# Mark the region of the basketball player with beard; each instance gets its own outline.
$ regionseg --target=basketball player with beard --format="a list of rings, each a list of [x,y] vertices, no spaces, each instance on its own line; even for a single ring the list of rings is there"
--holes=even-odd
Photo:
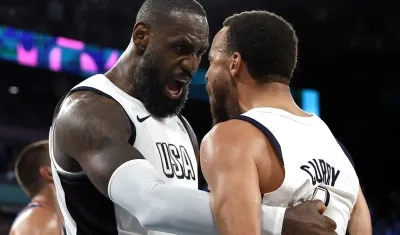
[[[218,232],[210,210],[208,193],[197,190],[203,187],[204,182],[198,168],[198,143],[190,126],[179,113],[187,99],[189,86],[193,75],[197,69],[202,56],[208,48],[208,25],[205,12],[200,4],[194,0],[147,0],[139,10],[129,46],[113,68],[103,75],[99,74],[87,79],[73,88],[60,102],[56,109],[49,135],[50,141],[50,151],[58,200],[64,217],[68,235],[161,234],[217,234]],[[271,234],[271,229],[278,227],[280,233],[285,216],[285,229],[289,231],[309,231],[311,235],[330,227],[334,226],[334,222],[319,214],[319,210],[323,210],[323,205],[316,203],[305,203],[296,208],[288,209],[264,206],[262,207],[265,224],[261,227],[266,234]],[[299,214],[307,214],[307,218],[298,218]],[[314,223],[318,229],[309,229]]]
[[[337,224],[336,233],[342,235],[348,230],[349,234],[372,235],[370,215],[350,155],[341,143],[337,141],[327,126],[319,117],[306,113],[297,106],[290,92],[289,83],[297,61],[297,38],[292,26],[281,17],[266,11],[251,11],[233,15],[225,20],[224,26],[214,38],[209,54],[210,66],[206,75],[208,81],[207,85],[215,127],[204,137],[201,146],[201,165],[211,193],[211,206],[221,235],[261,234],[260,225],[260,203],[282,207],[292,207],[306,200],[318,199],[323,201],[327,207],[324,215],[334,220]],[[334,229],[322,234],[335,234]],[[297,230],[294,234],[309,234]]]

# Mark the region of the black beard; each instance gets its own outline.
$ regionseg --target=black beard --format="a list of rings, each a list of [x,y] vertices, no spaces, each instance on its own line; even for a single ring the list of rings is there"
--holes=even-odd
[[[212,117],[213,122],[213,126],[214,126],[222,122],[228,121],[229,120],[229,116],[227,112],[227,107],[224,107],[224,105],[219,105],[222,103],[210,98],[210,106]]]
[[[234,88],[226,90],[225,86],[225,90],[221,90],[214,92],[214,97],[210,97],[210,108],[212,116],[213,122],[213,126],[214,126],[222,122],[224,122],[236,117],[242,114],[239,103],[237,99],[237,96],[233,89]]]
[[[162,76],[163,73],[159,69],[155,60],[155,56],[151,56],[151,52],[146,51],[144,54],[135,71],[132,84],[136,94],[136,98],[140,100],[151,115],[157,118],[164,118],[174,116],[180,114],[188,98],[189,90],[189,84],[182,88],[182,95],[177,99],[170,99],[165,93],[165,88],[168,82],[174,79],[174,75],[166,76]]]

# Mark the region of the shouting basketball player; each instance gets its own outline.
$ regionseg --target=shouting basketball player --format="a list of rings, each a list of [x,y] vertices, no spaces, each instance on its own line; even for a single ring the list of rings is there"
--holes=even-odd
[[[15,173],[19,184],[25,192],[31,199],[31,201],[19,214],[15,220],[10,231],[10,235],[60,235],[64,234],[62,215],[57,202],[55,188],[52,176],[50,162],[48,141],[44,140],[29,145],[24,148],[18,157],[15,166]]]
[[[226,235],[260,234],[260,203],[281,207],[294,206],[305,200],[322,199],[327,208],[324,214],[337,223],[336,234],[345,235],[347,227],[350,234],[372,234],[370,216],[350,155],[346,150],[335,138],[324,122],[316,116],[306,113],[296,105],[290,92],[289,85],[297,60],[297,38],[292,26],[281,17],[265,11],[252,11],[233,15],[225,20],[224,26],[214,38],[209,54],[210,66],[206,75],[208,80],[207,89],[210,95],[211,109],[215,126],[204,138],[201,146],[202,170],[211,190],[211,205],[221,234]],[[294,234],[309,234],[298,231]],[[322,234],[333,234],[332,230]]]
[[[173,234],[218,234],[209,205],[209,194],[198,190],[201,178],[198,168],[198,144],[190,125],[179,114],[187,98],[189,85],[203,55],[208,47],[208,25],[205,12],[200,4],[194,0],[147,0],[139,10],[129,46],[114,67],[104,75],[96,75],[87,79],[71,90],[61,102],[56,110],[50,134],[51,155],[54,166],[53,170],[60,203],[69,235],[78,235],[100,234],[104,235],[127,234],[161,234],[149,230],[166,232]],[[332,227],[335,222],[317,213],[320,205],[316,203],[303,203],[299,207],[286,210],[282,208],[263,206],[263,231],[267,234],[271,234],[271,229],[276,222],[281,228],[284,218],[286,222],[283,228],[289,231],[301,231],[311,235],[320,233],[315,228],[299,225],[318,223],[320,229]],[[301,218],[297,215],[304,215],[308,218]]]

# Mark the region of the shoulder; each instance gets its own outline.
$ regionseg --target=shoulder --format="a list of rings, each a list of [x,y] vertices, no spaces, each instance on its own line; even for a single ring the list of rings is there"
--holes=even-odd
[[[108,140],[112,140],[116,142],[123,141],[128,141],[131,136],[132,129],[129,118],[123,108],[115,101],[107,97],[96,94],[92,92],[84,91],[86,92],[74,92],[64,101],[56,118],[53,124],[57,144],[64,152],[72,154],[79,146],[85,148],[94,148],[98,144]]]
[[[65,117],[72,118],[76,117],[76,118],[84,116],[94,116],[96,117],[100,114],[110,114],[124,112],[123,108],[114,100],[108,97],[100,95],[90,91],[78,91],[69,95],[61,105],[57,118],[58,119]]]
[[[61,226],[60,221],[56,214],[49,210],[45,208],[39,207],[40,208],[31,209],[23,212],[16,220],[13,225],[11,230],[11,234],[18,235],[39,234],[59,234]]]
[[[200,157],[202,158],[202,161],[219,161],[223,162],[228,159],[232,161],[235,159],[252,158],[259,155],[264,151],[267,145],[266,137],[254,126],[244,121],[234,119],[219,124],[213,127],[207,135],[203,138],[200,149],[201,151]]]
[[[230,149],[236,148],[238,147],[247,149],[261,144],[265,144],[265,136],[255,127],[251,124],[247,122],[240,120],[233,119],[216,125],[209,131],[203,139],[201,145],[205,147],[216,147],[220,148],[222,147]]]

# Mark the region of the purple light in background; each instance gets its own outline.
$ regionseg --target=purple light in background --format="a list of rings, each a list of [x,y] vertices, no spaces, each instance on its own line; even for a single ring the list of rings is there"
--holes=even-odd
[[[118,52],[114,50],[113,50],[106,62],[105,66],[104,66],[106,70],[107,70],[111,69],[112,65],[113,67],[114,65],[117,61],[119,57]]]
[[[17,45],[17,61],[19,64],[31,67],[37,67],[38,63],[38,48],[36,47],[32,47],[30,50],[26,49],[25,48],[23,44],[19,43]]]
[[[12,49],[15,56],[13,60],[22,65],[32,67],[40,67],[48,69],[55,72],[67,71],[85,76],[92,74],[105,72],[113,67],[123,52],[116,49],[112,49],[102,48],[91,45],[87,46],[84,42],[72,39],[61,37],[53,37],[46,35],[21,30],[6,28],[6,40],[18,40],[14,47]],[[6,56],[8,60],[10,54],[0,53],[1,56]]]
[[[95,61],[94,60],[90,55],[84,52],[81,52],[80,57],[80,67],[81,71],[86,72],[92,73],[96,73],[98,70],[98,68]]]
[[[49,54],[49,69],[53,71],[58,72],[62,70],[61,59],[61,48],[57,47],[54,47]]]
[[[62,47],[78,50],[83,50],[85,46],[85,44],[83,42],[67,38],[61,37],[57,37],[56,40],[57,45],[61,46]]]

